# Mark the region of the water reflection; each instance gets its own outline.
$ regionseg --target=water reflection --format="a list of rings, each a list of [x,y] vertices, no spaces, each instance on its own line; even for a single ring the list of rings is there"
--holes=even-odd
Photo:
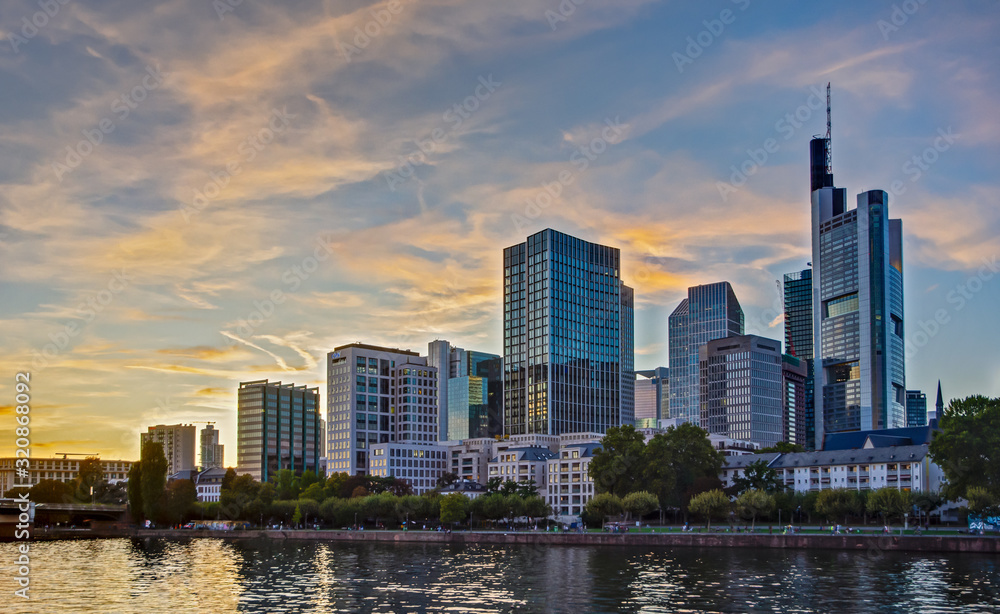
[[[120,540],[38,543],[32,545],[32,602],[5,602],[4,611],[23,612],[364,612],[638,612],[721,611],[839,612],[856,611],[927,612],[992,612],[1000,609],[1000,580],[995,557],[976,555],[912,555],[869,552],[728,549],[606,548],[519,545],[494,546],[246,541],[233,543],[207,539],[167,540]],[[0,544],[0,557],[14,560],[14,544]],[[14,581],[7,573],[2,586],[12,594]]]

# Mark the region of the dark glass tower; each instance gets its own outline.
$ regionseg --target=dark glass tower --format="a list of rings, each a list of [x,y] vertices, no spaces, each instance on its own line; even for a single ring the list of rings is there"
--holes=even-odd
[[[610,427],[634,422],[633,327],[633,291],[620,280],[620,251],[547,229],[528,237],[526,242],[504,249],[504,433],[509,434],[558,434],[576,432],[603,432]]]
[[[688,288],[688,298],[683,300],[670,316],[668,322],[668,341],[670,386],[669,417],[701,425],[699,349],[711,340],[744,334],[744,313],[729,282],[717,282]]]
[[[797,443],[802,444],[809,449],[813,449],[815,440],[815,417],[813,363],[812,286],[812,269],[806,269],[801,271],[785,274],[783,279],[785,318],[785,345],[787,353],[804,361],[806,369],[806,378],[804,384],[804,424],[799,424],[800,431]]]
[[[905,396],[901,221],[888,219],[888,195],[879,189],[858,194],[856,209],[846,210],[846,189],[834,187],[832,174],[818,170],[821,165],[827,170],[829,138],[815,138],[811,143],[813,282],[813,328],[815,395],[815,443],[820,449],[825,432],[902,428],[906,425]]]

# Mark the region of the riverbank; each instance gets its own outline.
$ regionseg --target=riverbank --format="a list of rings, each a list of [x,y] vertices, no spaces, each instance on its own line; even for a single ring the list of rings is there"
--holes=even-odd
[[[793,535],[773,534],[693,533],[674,532],[652,533],[562,533],[525,531],[513,532],[491,531],[459,531],[450,533],[433,531],[263,530],[232,531],[142,529],[51,530],[34,534],[33,541],[44,541],[74,539],[106,539],[113,538],[170,539],[213,538],[231,540],[290,540],[440,544],[444,543],[513,545],[524,544],[580,546],[622,546],[667,547],[801,549],[825,549],[870,552],[890,551],[1000,554],[1000,539],[993,537],[925,535],[845,534],[840,535],[798,534]]]

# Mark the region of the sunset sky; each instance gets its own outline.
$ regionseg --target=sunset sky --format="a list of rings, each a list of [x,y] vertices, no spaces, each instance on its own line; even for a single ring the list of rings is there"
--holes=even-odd
[[[747,313],[747,332],[783,339],[776,279],[810,261],[808,140],[825,131],[825,86],[833,83],[833,163],[836,182],[853,198],[868,188],[891,191],[890,216],[903,219],[908,387],[933,394],[940,377],[946,397],[1000,393],[1000,112],[1000,20],[997,1],[822,2],[579,0],[327,2],[245,0],[69,1],[48,17],[34,0],[5,0],[0,12],[0,456],[14,453],[14,373],[31,372],[32,456],[71,452],[137,459],[140,431],[157,423],[214,421],[222,433],[227,465],[236,465],[236,389],[240,381],[266,378],[320,387],[325,408],[324,353],[356,340],[421,351],[436,337],[469,349],[501,353],[502,249],[546,227],[622,249],[623,276],[636,295],[636,368],[667,365],[667,318],[691,285],[729,280]],[[749,178],[733,172],[755,166]]]

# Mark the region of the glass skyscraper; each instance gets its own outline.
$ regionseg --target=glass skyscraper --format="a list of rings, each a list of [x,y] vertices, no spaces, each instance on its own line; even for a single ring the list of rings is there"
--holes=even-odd
[[[798,424],[797,443],[804,445],[808,449],[815,449],[815,420],[813,363],[813,350],[812,269],[805,269],[801,271],[785,274],[783,278],[784,302],[784,320],[786,353],[804,360],[807,374],[804,386],[804,423]]]
[[[688,298],[684,299],[668,319],[668,342],[670,385],[669,418],[676,418],[701,426],[700,385],[700,373],[699,352],[702,346],[712,340],[744,334],[744,313],[729,282],[718,282],[710,284],[688,288]]]
[[[603,432],[610,427],[634,422],[634,305],[633,290],[621,281],[620,251],[548,229],[527,237],[527,241],[504,249],[504,433],[509,434],[559,434],[577,432]]]
[[[813,327],[815,395],[815,440],[817,448],[821,448],[825,432],[834,432],[906,427],[904,356],[902,254],[901,221],[888,219],[888,194],[880,189],[858,194],[856,209],[846,210],[846,189],[834,187],[828,164],[829,138],[814,138],[811,143],[813,282]]]
[[[238,398],[238,474],[248,473],[261,482],[273,479],[279,470],[290,469],[299,474],[307,470],[319,473],[319,459],[324,452],[318,388],[258,380],[239,383]]]
[[[927,405],[927,399],[926,394],[919,390],[906,390],[906,397],[907,427],[913,427],[926,426],[928,422]]]

